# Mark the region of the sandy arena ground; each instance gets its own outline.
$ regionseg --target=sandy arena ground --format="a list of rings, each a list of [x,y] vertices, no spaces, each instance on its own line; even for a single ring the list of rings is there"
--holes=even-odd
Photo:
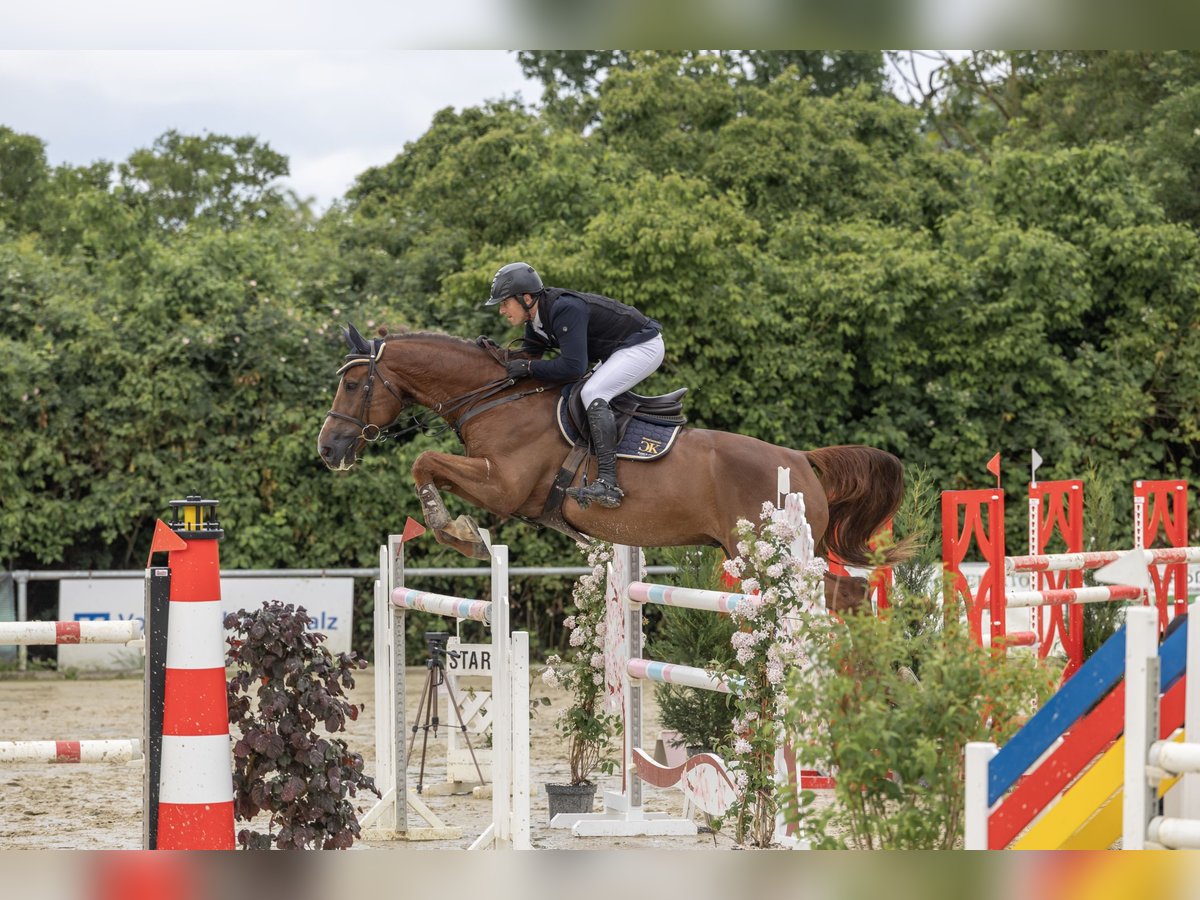
[[[142,764],[138,762],[114,765],[13,764],[0,768],[0,849],[136,849],[141,847]],[[64,680],[56,674],[28,679],[0,680],[0,740],[67,740],[142,737],[143,683],[137,678]],[[549,828],[544,783],[567,781],[568,772],[562,744],[552,726],[566,696],[535,680],[530,688],[532,697],[550,696],[552,706],[541,707],[531,722],[531,827],[533,847],[543,849],[649,848],[666,849],[732,849],[732,841],[725,835],[702,834],[694,837],[577,838],[567,830]],[[448,824],[461,826],[464,836],[461,840],[419,843],[362,841],[355,847],[376,849],[435,848],[466,848],[491,821],[491,800],[468,795],[438,796],[428,789],[422,799]],[[372,669],[362,671],[350,699],[366,708],[343,736],[366,760],[368,773],[374,775],[374,726]],[[426,786],[445,781],[445,732],[430,741],[427,755]],[[645,787],[646,809],[680,814],[683,797],[676,791]],[[407,676],[409,724],[427,672],[423,667],[409,669]],[[647,691],[644,732],[648,740],[658,737],[657,711]],[[600,776],[600,789],[619,790],[619,776]],[[355,801],[361,815],[371,807],[375,796],[360,794]],[[409,769],[409,791],[415,789],[416,766]],[[266,821],[254,823],[261,831]]]

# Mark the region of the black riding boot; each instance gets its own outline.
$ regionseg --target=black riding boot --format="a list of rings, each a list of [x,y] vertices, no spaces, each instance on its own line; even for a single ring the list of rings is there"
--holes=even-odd
[[[584,487],[567,489],[566,493],[578,501],[580,505],[586,507],[591,501],[607,508],[615,508],[620,506],[623,493],[618,484],[616,472],[616,430],[613,412],[606,401],[598,398],[592,401],[587,410],[593,445],[596,453],[598,472],[596,480]]]

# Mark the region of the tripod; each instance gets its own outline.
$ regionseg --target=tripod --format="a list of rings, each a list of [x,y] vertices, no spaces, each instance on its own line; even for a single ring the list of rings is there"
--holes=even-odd
[[[453,688],[445,678],[444,657],[458,658],[458,652],[447,650],[448,632],[426,632],[425,638],[429,654],[427,662],[428,673],[417,707],[418,711],[424,706],[424,722],[414,722],[407,757],[411,758],[418,730],[423,730],[422,748],[416,793],[422,794],[428,737],[431,728],[436,736],[439,727],[438,704],[438,688],[444,684],[447,691],[450,707],[454,712],[464,741],[467,747],[479,778],[480,785],[484,785],[484,779],[469,738]]]

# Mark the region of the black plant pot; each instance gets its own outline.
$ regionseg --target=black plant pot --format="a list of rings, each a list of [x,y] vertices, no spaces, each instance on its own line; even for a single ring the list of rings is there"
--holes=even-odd
[[[548,783],[544,785],[547,796],[550,822],[558,813],[590,813],[593,809],[594,798],[597,788],[597,784],[585,783],[576,785],[568,784],[552,784]]]

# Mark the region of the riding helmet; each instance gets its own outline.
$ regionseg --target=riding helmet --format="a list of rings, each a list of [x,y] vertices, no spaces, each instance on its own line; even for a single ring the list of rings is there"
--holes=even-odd
[[[486,301],[485,306],[497,305],[509,297],[530,294],[536,295],[543,290],[543,282],[534,268],[526,262],[514,262],[501,267],[495,275],[491,287],[490,295]]]

